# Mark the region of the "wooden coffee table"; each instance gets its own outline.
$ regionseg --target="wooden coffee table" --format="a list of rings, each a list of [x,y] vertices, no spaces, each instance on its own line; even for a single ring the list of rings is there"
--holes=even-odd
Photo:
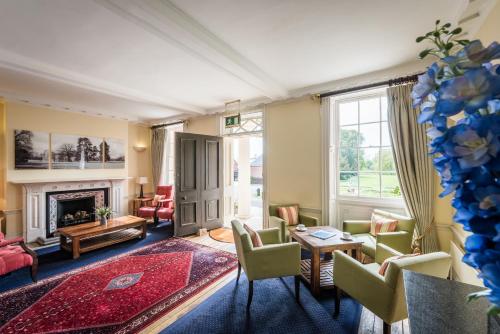
[[[138,217],[129,215],[129,216],[120,217],[109,220],[106,225],[100,225],[100,222],[92,222],[61,228],[56,231],[60,234],[60,242],[61,248],[73,253],[72,254],[74,259],[79,258],[80,254],[86,252],[136,238],[145,238],[147,230],[147,223],[145,219]]]
[[[312,255],[312,259],[301,260],[301,275],[304,280],[310,284],[311,291],[313,295],[318,296],[320,292],[321,288],[334,288],[333,273],[333,260],[331,253],[336,250],[347,251],[351,251],[354,258],[360,260],[362,242],[355,239],[352,241],[345,241],[340,239],[342,232],[330,226],[319,226],[315,227],[308,227],[307,231],[301,232],[294,229],[290,229],[290,236],[292,240],[296,241],[304,248],[310,251]],[[335,236],[324,240],[311,236],[310,233],[320,230],[323,230],[335,233]],[[326,253],[325,259],[321,260],[320,253]]]

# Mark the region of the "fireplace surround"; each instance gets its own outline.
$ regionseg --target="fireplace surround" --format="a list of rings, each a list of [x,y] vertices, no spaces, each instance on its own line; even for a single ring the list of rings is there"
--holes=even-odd
[[[128,179],[127,177],[121,177],[117,178],[111,178],[76,180],[61,179],[55,180],[21,180],[9,181],[14,184],[19,184],[23,186],[23,233],[25,240],[29,243],[37,242],[40,245],[46,245],[58,243],[59,239],[53,235],[57,227],[57,216],[51,220],[49,206],[52,195],[52,200],[62,199],[66,196],[76,196],[68,194],[80,193],[82,198],[95,196],[94,201],[94,207],[102,204],[110,206],[117,215],[124,215],[127,211],[125,197],[126,190],[124,181]]]
[[[100,188],[96,189],[72,190],[67,191],[51,192],[46,192],[46,238],[53,237],[57,228],[80,224],[96,220],[95,213],[96,208],[109,205],[108,188]]]

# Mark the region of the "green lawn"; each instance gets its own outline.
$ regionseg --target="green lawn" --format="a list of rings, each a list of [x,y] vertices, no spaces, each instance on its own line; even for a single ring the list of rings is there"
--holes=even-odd
[[[347,173],[348,175],[342,175],[340,182],[340,195],[357,196],[358,186],[359,181],[359,195],[363,197],[373,197],[396,198],[401,197],[399,187],[398,179],[395,173],[383,174],[381,178],[378,174],[360,174],[359,177],[354,173]],[[382,183],[380,188],[380,182]],[[381,187],[381,193],[379,192]]]

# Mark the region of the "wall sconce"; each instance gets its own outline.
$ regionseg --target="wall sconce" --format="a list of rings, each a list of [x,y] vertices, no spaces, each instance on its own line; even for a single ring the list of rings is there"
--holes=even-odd
[[[144,146],[133,146],[133,149],[137,152],[144,152],[146,149],[146,147]]]

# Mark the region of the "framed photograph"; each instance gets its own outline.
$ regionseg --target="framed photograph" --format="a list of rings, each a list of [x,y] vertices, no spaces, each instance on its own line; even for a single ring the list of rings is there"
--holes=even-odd
[[[49,133],[26,130],[14,130],[15,156],[15,169],[49,169]]]
[[[105,138],[103,145],[104,164],[104,168],[113,169],[118,169],[125,168],[125,141],[121,139]]]
[[[51,137],[52,169],[96,169],[103,168],[103,160],[102,151],[103,139],[99,137],[92,137],[72,135],[56,134],[52,134]]]

